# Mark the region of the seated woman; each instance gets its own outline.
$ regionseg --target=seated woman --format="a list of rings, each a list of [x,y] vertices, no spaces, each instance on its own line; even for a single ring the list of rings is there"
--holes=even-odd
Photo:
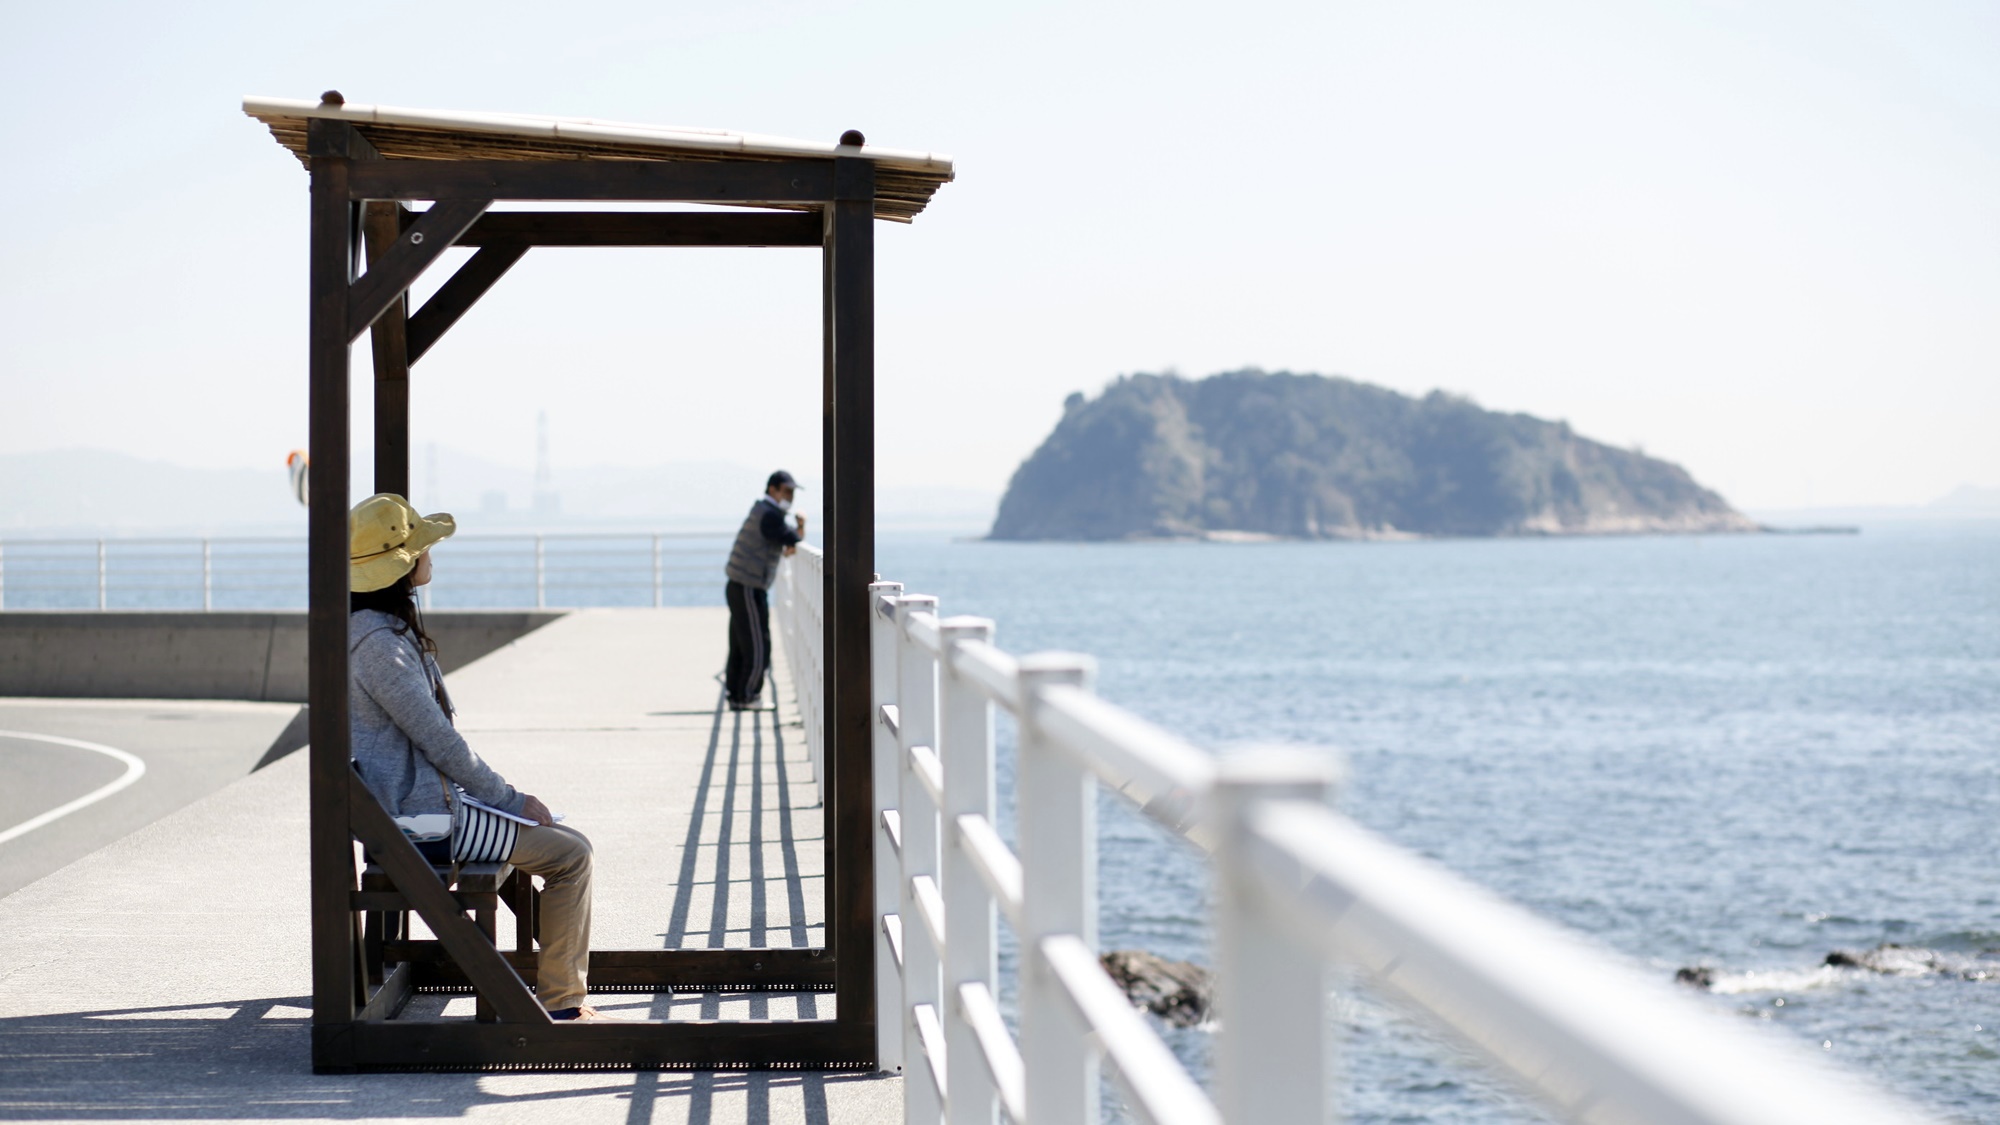
[[[585,1003],[590,942],[592,849],[583,833],[556,823],[543,801],[518,791],[482,761],[453,727],[453,709],[415,602],[414,590],[432,577],[431,546],[456,531],[451,515],[420,516],[401,496],[385,493],[368,497],[350,515],[350,654],[352,753],[361,776],[392,817],[448,816],[454,829],[450,838],[419,846],[436,862],[501,856],[518,869],[543,878],[538,997],[554,1020],[604,1019]],[[524,826],[479,811],[463,799],[468,794],[479,802],[535,822]],[[479,841],[468,840],[467,824],[477,821],[484,830]],[[494,850],[491,856],[471,854],[474,846]]]

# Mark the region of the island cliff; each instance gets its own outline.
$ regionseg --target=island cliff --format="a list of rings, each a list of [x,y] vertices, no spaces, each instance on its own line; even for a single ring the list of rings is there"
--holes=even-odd
[[[1228,537],[1351,538],[1756,531],[1760,528],[1675,464],[1579,437],[1564,423],[1488,411],[1463,398],[1436,391],[1420,399],[1342,378],[1250,370],[1197,379],[1144,374],[1121,377],[1094,400],[1072,393],[1056,429],[1013,475],[990,535],[1002,540],[1095,540]]]

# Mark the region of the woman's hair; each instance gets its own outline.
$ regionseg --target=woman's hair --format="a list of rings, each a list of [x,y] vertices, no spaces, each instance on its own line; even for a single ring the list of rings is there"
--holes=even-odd
[[[387,587],[369,592],[350,592],[350,613],[371,609],[380,611],[398,619],[400,624],[392,630],[398,636],[411,636],[421,653],[434,655],[438,647],[425,631],[409,573]],[[449,718],[454,712],[440,680],[432,677],[433,690],[441,708]]]
[[[374,591],[350,593],[350,613],[370,609],[384,612],[398,619],[400,623],[394,631],[397,636],[414,635],[419,650],[434,655],[436,646],[424,628],[411,582],[411,575],[406,574],[387,587]]]

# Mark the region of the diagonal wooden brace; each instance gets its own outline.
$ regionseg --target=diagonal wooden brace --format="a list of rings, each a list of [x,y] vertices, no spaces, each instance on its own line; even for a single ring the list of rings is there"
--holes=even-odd
[[[441,880],[389,817],[357,772],[350,772],[350,827],[443,945],[446,951],[504,1023],[550,1024],[551,1020],[516,971],[472,921],[468,919]]]
[[[526,252],[530,248],[525,243],[497,243],[484,246],[459,268],[409,320],[405,340],[407,363],[415,364]]]
[[[442,200],[432,206],[397,241],[393,249],[372,264],[368,272],[350,286],[348,305],[348,338],[351,344],[394,304],[398,297],[486,211],[492,200]]]

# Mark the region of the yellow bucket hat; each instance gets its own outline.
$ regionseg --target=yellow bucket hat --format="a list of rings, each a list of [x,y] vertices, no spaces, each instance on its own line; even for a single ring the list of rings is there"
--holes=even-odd
[[[384,589],[412,571],[423,552],[455,532],[455,521],[449,513],[421,516],[402,496],[381,492],[358,503],[350,512],[350,589],[355,592],[369,592]]]

